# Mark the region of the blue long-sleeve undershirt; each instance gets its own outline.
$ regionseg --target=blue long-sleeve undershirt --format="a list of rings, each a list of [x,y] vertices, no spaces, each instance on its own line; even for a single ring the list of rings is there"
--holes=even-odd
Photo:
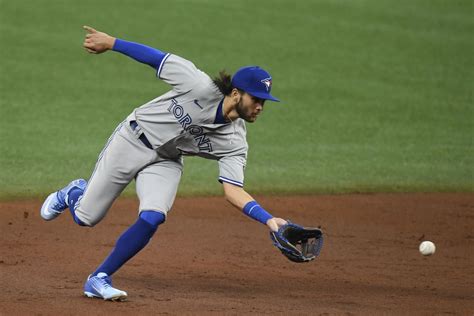
[[[127,41],[123,40],[117,38],[114,43],[113,50],[119,52],[128,56],[142,63],[147,64],[156,69],[158,69],[167,54],[157,49],[141,44]]]

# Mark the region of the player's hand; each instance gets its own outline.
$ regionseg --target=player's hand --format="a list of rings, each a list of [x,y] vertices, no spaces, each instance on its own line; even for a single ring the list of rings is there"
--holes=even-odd
[[[83,45],[83,46],[89,53],[98,54],[105,52],[113,48],[115,42],[115,38],[103,32],[100,32],[91,27],[87,26],[82,26],[87,32]]]
[[[287,221],[283,219],[274,217],[274,218],[269,219],[266,223],[266,224],[271,230],[275,232],[278,231],[279,227],[283,226],[283,225],[287,224]]]

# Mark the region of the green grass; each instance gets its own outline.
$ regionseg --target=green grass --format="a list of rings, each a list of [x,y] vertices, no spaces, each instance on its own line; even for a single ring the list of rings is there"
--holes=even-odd
[[[253,193],[324,193],[398,191],[470,191],[474,190],[473,151],[473,1],[328,1],[240,1],[198,0],[158,1],[149,0],[129,1],[0,0],[0,198],[25,197],[42,195],[77,177],[89,177],[98,154],[112,130],[133,108],[166,91],[168,87],[154,78],[153,70],[116,53],[93,56],[86,54],[81,47],[83,36],[82,25],[87,24],[116,36],[150,45],[186,57],[211,75],[224,68],[232,72],[242,65],[258,64],[270,70],[273,76],[273,93],[284,101],[279,104],[267,104],[263,115],[256,124],[248,125],[249,159],[246,174],[246,188]],[[217,163],[189,157],[186,161],[180,195],[217,194],[222,191],[217,181]],[[126,194],[134,192],[132,185]]]

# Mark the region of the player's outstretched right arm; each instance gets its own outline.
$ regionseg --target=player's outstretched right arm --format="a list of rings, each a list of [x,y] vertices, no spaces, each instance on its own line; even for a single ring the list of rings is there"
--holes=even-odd
[[[165,58],[167,54],[157,49],[138,43],[126,41],[118,38],[113,37],[104,32],[100,32],[89,26],[84,26],[84,28],[87,32],[84,43],[84,47],[89,53],[98,54],[111,50],[121,53],[128,56],[141,63],[147,64],[157,70]]]
[[[198,83],[205,79],[203,73],[197,69],[193,63],[181,57],[164,52],[152,47],[138,43],[128,41],[113,37],[103,32],[98,31],[93,28],[85,25],[84,28],[87,32],[83,46],[90,54],[99,54],[111,50],[121,53],[139,62],[150,66],[156,70],[156,77],[171,85],[176,92],[180,93],[189,91]]]

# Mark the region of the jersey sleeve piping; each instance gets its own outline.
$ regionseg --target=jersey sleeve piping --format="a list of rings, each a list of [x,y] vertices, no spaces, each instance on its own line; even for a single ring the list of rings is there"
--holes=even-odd
[[[161,79],[160,75],[164,64],[165,62],[171,54],[169,53],[168,52],[162,60],[158,68],[157,69],[157,77]]]
[[[221,183],[225,182],[228,183],[241,187],[243,187],[243,183],[238,181],[234,180],[224,177],[220,176],[218,180]]]

